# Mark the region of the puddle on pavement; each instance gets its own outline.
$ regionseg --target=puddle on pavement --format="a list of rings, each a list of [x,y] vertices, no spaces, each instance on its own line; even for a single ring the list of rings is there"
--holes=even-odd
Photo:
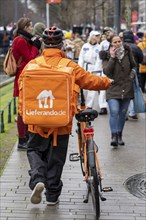
[[[128,192],[137,197],[143,200],[146,200],[146,173],[140,173],[142,174],[137,174],[127,179],[124,184],[125,188],[129,191]]]

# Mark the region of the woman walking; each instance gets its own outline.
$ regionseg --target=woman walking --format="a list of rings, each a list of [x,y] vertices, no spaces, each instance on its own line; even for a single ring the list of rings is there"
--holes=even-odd
[[[16,76],[14,82],[14,90],[13,95],[14,97],[18,97],[19,96],[19,92],[18,83],[19,77],[22,71],[25,66],[30,60],[34,58],[38,55],[41,44],[40,40],[38,38],[34,38],[32,34],[33,27],[32,25],[32,21],[28,18],[20,18],[17,23],[16,25],[16,29],[14,31],[14,38],[13,42],[12,47],[13,54],[15,58],[18,65],[18,68]],[[21,116],[18,113],[17,121],[17,125],[19,141],[18,142],[18,149],[24,150],[27,149],[27,125],[24,124]]]
[[[110,114],[109,122],[110,126],[112,139],[111,141],[111,145],[114,146],[123,145],[125,144],[123,140],[122,139],[122,133],[124,128],[126,115],[130,101],[130,100],[134,98],[133,84],[132,80],[135,74],[136,64],[133,57],[132,52],[129,46],[123,44],[119,36],[115,35],[111,38],[109,50],[107,51],[101,51],[100,53],[100,57],[103,61],[103,70],[104,74],[113,79],[115,81],[107,91],[106,94],[106,98],[108,103]]]

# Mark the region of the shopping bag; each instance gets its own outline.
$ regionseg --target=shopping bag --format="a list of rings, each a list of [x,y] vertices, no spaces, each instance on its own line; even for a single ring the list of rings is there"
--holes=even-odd
[[[134,86],[134,100],[133,100],[135,112],[138,113],[142,113],[146,112],[146,107],[142,91],[139,85],[138,79],[136,75],[135,78],[133,82]]]

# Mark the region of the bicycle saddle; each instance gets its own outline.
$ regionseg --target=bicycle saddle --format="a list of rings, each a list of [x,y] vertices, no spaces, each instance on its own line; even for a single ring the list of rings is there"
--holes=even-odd
[[[75,117],[79,122],[95,121],[93,120],[98,117],[98,112],[96,110],[92,109],[87,109],[85,110],[81,110],[77,115],[76,113]]]

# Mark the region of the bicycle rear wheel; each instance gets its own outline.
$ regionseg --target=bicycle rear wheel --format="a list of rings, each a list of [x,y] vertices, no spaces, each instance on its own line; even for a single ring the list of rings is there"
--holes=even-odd
[[[96,215],[96,220],[99,220],[100,216],[100,202],[99,185],[99,180],[98,173],[95,160],[94,143],[95,142],[91,139],[90,138],[87,142],[88,154],[88,161],[89,177],[88,182],[91,192],[93,207],[95,211]]]

